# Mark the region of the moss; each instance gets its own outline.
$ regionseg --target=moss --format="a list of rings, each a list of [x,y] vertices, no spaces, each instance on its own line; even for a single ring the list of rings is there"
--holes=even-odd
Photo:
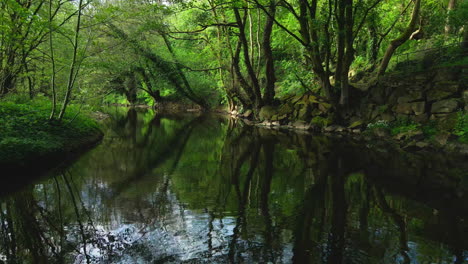
[[[78,109],[71,107],[67,114],[61,122],[53,121],[49,121],[50,108],[47,104],[41,103],[17,104],[13,102],[0,102],[0,164],[19,163],[25,164],[37,158],[46,156],[52,153],[66,151],[70,151],[86,142],[90,138],[95,138],[102,135],[95,121],[83,115],[75,115]]]
[[[325,127],[332,123],[332,120],[329,118],[327,118],[319,116],[314,116],[311,121],[311,125],[313,125],[319,127]]]

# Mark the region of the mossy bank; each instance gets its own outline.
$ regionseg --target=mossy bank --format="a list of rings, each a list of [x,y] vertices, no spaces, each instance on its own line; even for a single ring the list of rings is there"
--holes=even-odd
[[[256,114],[249,110],[245,111],[232,111],[232,115],[240,117],[250,124],[267,127],[319,131],[327,133],[347,134],[363,136],[371,140],[380,139],[396,141],[405,148],[441,148],[451,151],[468,153],[468,92],[467,88],[468,72],[467,67],[439,67],[426,71],[416,72],[409,76],[401,74],[390,75],[380,80],[377,85],[360,87],[357,83],[352,92],[353,97],[352,104],[346,109],[337,110],[332,103],[320,96],[311,92],[300,95],[286,97],[280,99],[278,104],[265,106]]]
[[[87,116],[80,113],[78,108],[67,113],[61,122],[49,120],[50,109],[49,105],[37,103],[19,104],[11,102],[1,102],[0,107],[0,168],[2,168],[2,174],[6,177],[14,175],[20,176],[24,176],[31,173],[38,174],[59,165],[63,162],[77,156],[84,151],[90,148],[96,144],[102,139],[103,135],[97,123],[92,119]]]

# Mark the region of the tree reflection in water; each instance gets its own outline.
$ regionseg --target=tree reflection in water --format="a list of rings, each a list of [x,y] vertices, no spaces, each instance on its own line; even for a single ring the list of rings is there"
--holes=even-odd
[[[115,108],[106,124],[106,137],[103,143],[66,170],[57,172],[39,183],[25,186],[22,191],[1,197],[0,259],[6,263],[235,263],[460,263],[466,262],[468,245],[463,236],[468,230],[465,220],[468,211],[466,164],[459,160],[439,154],[419,155],[366,146],[343,140],[247,127],[235,121],[217,116],[164,115],[130,109],[127,113]]]

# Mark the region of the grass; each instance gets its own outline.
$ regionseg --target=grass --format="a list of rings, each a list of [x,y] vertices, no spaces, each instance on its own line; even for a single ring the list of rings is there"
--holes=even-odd
[[[29,102],[25,104],[8,101],[0,102],[0,163],[6,163],[25,162],[36,157],[41,157],[55,152],[70,151],[79,146],[91,138],[101,133],[95,121],[82,114],[76,115],[79,111],[78,107],[70,107],[62,122],[48,120],[50,113],[50,107],[49,103],[43,100]]]

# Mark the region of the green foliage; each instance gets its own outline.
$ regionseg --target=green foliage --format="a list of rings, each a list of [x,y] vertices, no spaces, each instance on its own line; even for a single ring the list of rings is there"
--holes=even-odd
[[[422,126],[422,130],[426,138],[431,139],[433,139],[434,136],[440,132],[435,121],[432,120],[426,124]]]
[[[43,100],[38,100],[25,104],[16,104],[12,102],[0,102],[0,137],[0,160],[3,162],[10,162],[24,160],[30,158],[65,149],[74,142],[82,140],[87,137],[94,136],[99,131],[97,123],[93,120],[79,113],[81,110],[79,106],[72,106],[65,116],[61,123],[47,120],[50,114],[50,105]]]
[[[463,143],[468,143],[468,114],[465,112],[461,111],[457,113],[457,121],[455,127],[452,132],[459,137],[459,141]]]
[[[369,123],[367,126],[367,129],[372,130],[380,128],[387,129],[391,128],[390,127],[389,123],[387,121],[381,120],[379,120],[373,123]]]
[[[391,123],[390,129],[391,135],[395,135],[412,131],[414,131],[420,128],[420,124],[415,123],[415,122],[408,118],[398,118],[398,119]]]
[[[311,124],[315,125],[319,127],[325,127],[329,125],[330,125],[331,121],[329,118],[327,118],[319,116],[312,117]]]

